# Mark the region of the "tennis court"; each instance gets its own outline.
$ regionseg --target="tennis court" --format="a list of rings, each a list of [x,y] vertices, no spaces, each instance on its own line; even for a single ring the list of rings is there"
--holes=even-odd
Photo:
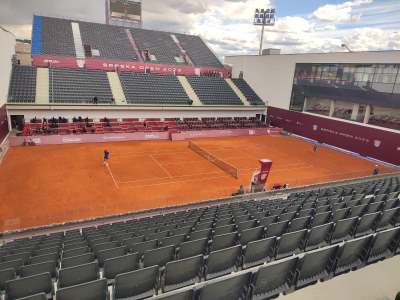
[[[264,158],[271,159],[273,163],[268,183],[269,187],[275,182],[286,183],[292,186],[350,178],[371,174],[374,164],[368,161],[325,148],[318,149],[317,153],[312,153],[312,145],[292,137],[276,136],[260,136],[256,137],[238,137],[202,139],[195,140],[196,145],[216,157],[237,168],[239,173],[239,179],[235,178],[207,159],[190,149],[187,141],[167,141],[125,142],[101,144],[84,144],[57,146],[19,147],[10,149],[0,168],[0,231],[9,230],[91,218],[140,210],[195,202],[229,195],[236,191],[241,183],[247,188],[253,171],[259,168],[258,160]],[[106,147],[111,153],[109,168],[104,166],[102,154]],[[382,171],[391,171],[382,166]]]

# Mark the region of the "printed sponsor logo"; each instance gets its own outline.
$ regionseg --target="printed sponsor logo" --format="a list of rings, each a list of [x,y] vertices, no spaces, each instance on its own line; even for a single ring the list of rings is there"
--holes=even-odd
[[[374,140],[374,145],[377,149],[378,148],[381,146],[381,141],[379,140]]]
[[[80,138],[62,138],[62,142],[65,143],[77,143],[82,141],[82,139]]]
[[[255,135],[255,130],[249,130],[249,135]],[[269,131],[268,129],[268,133],[269,135]]]
[[[313,125],[313,130],[316,131],[318,130],[318,125]]]
[[[126,139],[126,136],[106,136],[102,138],[105,140],[115,140]]]
[[[79,68],[83,68],[85,64],[85,60],[78,59],[77,61],[76,61]]]

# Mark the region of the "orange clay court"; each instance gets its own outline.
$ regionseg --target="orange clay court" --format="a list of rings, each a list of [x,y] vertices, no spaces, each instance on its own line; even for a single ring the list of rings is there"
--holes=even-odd
[[[190,149],[187,141],[161,141],[129,142],[28,147],[11,148],[0,167],[0,231],[32,227],[128,212],[187,203],[231,195],[242,183],[245,187],[249,185],[253,171],[259,168],[259,159],[265,158],[274,161],[268,181],[269,186],[277,182],[295,186],[370,175],[375,163],[322,147],[314,154],[311,144],[293,137],[277,136],[259,136],[257,137],[238,137],[203,139],[195,140],[196,144],[239,169],[239,179],[236,179]],[[108,169],[103,163],[102,157],[104,148],[111,152]],[[389,172],[392,170],[381,166],[381,172]]]

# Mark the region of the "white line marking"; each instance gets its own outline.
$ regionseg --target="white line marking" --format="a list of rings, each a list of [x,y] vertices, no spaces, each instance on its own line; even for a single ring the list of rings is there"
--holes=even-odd
[[[173,178],[173,177],[168,170],[164,167],[162,165],[157,159],[153,157],[154,156],[150,154],[149,157],[164,171],[169,178]]]
[[[107,170],[108,168],[108,171],[113,181],[116,188],[119,189],[119,186],[115,178],[114,177],[114,176],[110,168],[108,163],[107,162],[105,163]]]

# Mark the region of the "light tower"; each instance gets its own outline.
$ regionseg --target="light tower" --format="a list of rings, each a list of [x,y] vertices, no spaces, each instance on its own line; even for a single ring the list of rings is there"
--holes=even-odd
[[[275,14],[276,10],[274,8],[262,9],[257,8],[255,11],[254,20],[253,24],[257,26],[262,26],[261,31],[260,46],[259,51],[259,55],[262,55],[262,51],[264,34],[264,30],[265,26],[274,26],[275,24]]]

